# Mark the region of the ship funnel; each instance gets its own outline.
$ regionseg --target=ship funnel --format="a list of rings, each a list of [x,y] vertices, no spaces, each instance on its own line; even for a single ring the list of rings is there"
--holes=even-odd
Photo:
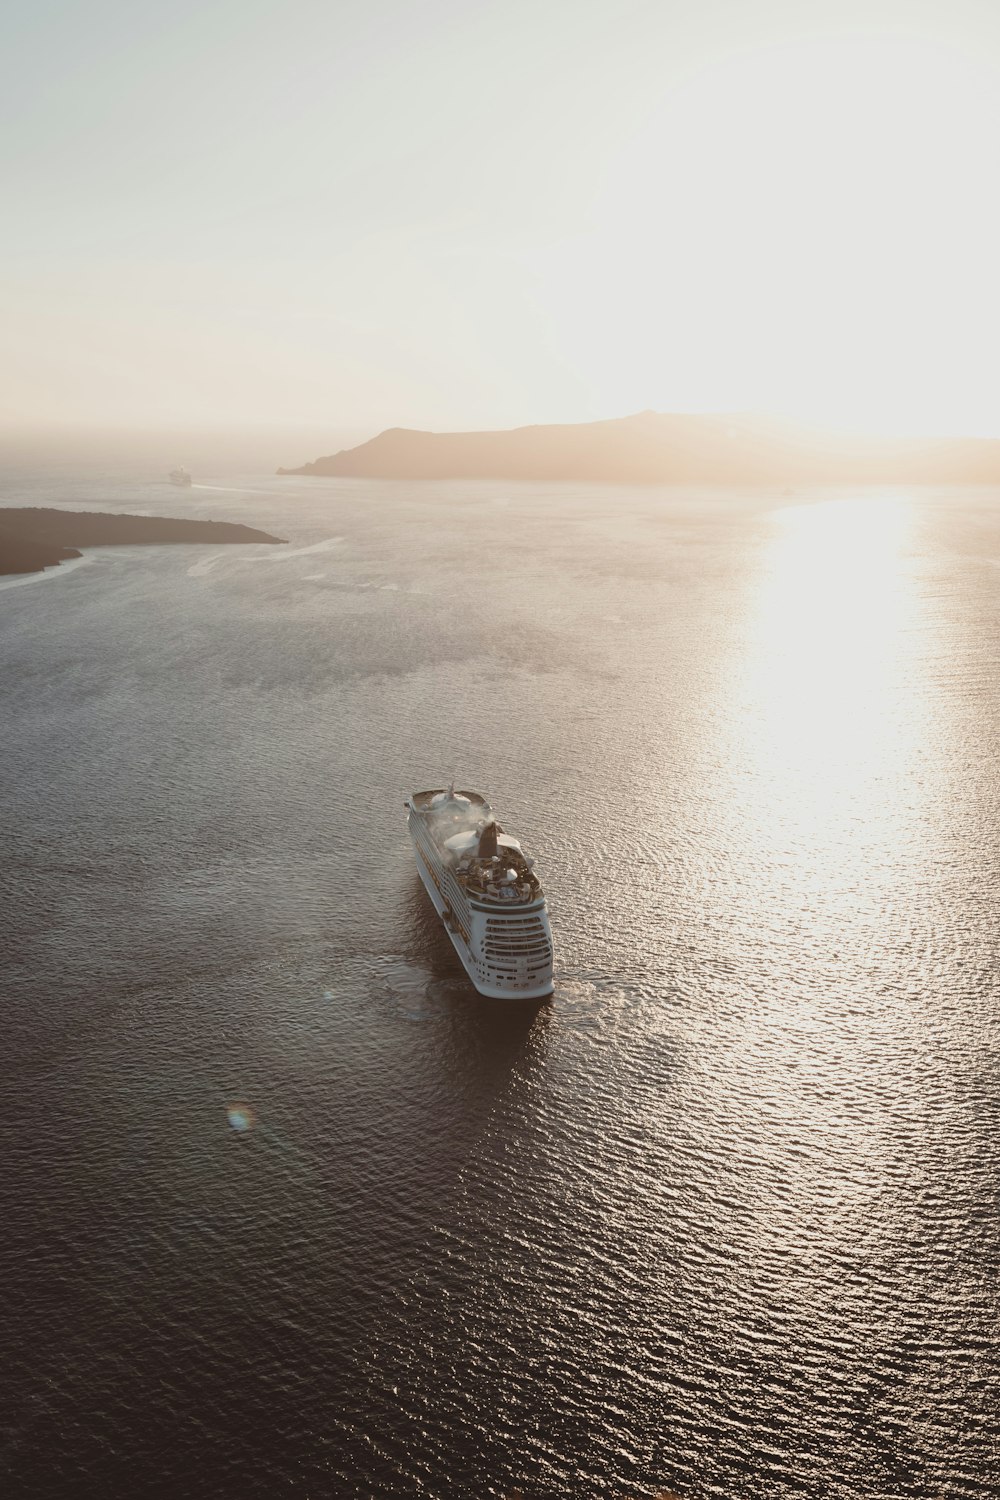
[[[495,819],[491,819],[483,828],[480,834],[478,849],[478,858],[491,858],[497,854],[498,846],[497,829]]]

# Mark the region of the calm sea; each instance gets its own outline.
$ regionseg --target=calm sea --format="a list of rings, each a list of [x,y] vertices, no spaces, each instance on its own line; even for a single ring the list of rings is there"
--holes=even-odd
[[[995,1497],[1000,1489],[1000,935],[1000,492],[737,492],[488,483],[406,484],[278,478],[210,465],[187,494],[159,479],[185,452],[151,464],[10,460],[0,500],[243,520],[290,538],[288,547],[97,549],[82,564],[0,589],[3,1075],[0,1096],[0,1493],[21,1497],[476,1497],[769,1500],[797,1497]],[[486,795],[539,862],[556,942],[556,995],[540,1009],[490,1004],[473,994],[419,883],[405,829],[404,796],[452,778]]]

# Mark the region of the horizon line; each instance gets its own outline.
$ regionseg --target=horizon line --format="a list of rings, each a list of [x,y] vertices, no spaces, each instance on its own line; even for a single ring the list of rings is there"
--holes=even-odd
[[[324,431],[335,434],[370,434],[356,440],[362,443],[389,431],[430,433],[436,435],[498,433],[545,427],[584,427],[650,416],[766,423],[793,432],[846,439],[884,441],[1000,441],[1000,422],[996,431],[954,428],[871,426],[792,415],[768,408],[711,408],[661,409],[649,407],[610,416],[521,421],[499,426],[414,426],[400,421],[359,421],[289,420],[253,418],[211,421],[189,420],[111,422],[80,419],[36,420],[18,422],[0,421],[0,441],[33,437],[135,437],[179,433],[203,437],[285,433],[317,436]]]

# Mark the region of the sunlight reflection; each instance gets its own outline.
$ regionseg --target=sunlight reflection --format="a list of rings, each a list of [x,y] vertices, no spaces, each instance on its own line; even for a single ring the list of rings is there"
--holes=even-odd
[[[928,815],[934,795],[927,755],[944,730],[926,655],[934,648],[935,613],[921,546],[922,502],[914,496],[883,492],[789,507],[767,516],[768,533],[748,598],[745,648],[733,686],[734,738],[727,746],[718,811],[724,830],[715,882],[705,889],[706,933],[716,932],[719,1006],[731,1006],[727,1041],[714,1040],[702,1085],[718,1138],[738,1141],[725,1189],[732,1201],[732,1242],[751,1267],[815,1266],[817,1254],[850,1258],[860,1238],[894,1234],[905,1207],[905,1164],[898,1159],[899,1130],[907,1128],[912,1090],[894,1081],[917,996],[927,987],[925,922],[928,875]],[[813,1301],[811,1269],[787,1312],[794,1325],[829,1316],[829,1302]]]
[[[907,660],[914,638],[918,601],[908,557],[913,512],[907,499],[865,497],[792,507],[776,513],[745,665],[744,689],[749,698],[747,762],[758,778],[775,834],[817,835],[841,820],[881,820],[892,811],[914,744]]]

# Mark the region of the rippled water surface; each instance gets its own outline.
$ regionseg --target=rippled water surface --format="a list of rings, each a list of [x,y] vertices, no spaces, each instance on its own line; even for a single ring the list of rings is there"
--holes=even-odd
[[[0,1206],[4,1341],[0,1487],[10,1497],[652,1497],[988,1497],[1000,1492],[997,893],[1000,874],[1000,496],[991,492],[737,493],[468,483],[400,485],[223,474],[185,495],[123,469],[83,476],[35,467],[4,474],[4,503],[55,503],[245,520],[290,538],[287,548],[96,549],[85,564],[0,590],[4,1074]],[[558,978],[552,1003],[524,1011],[473,994],[419,883],[405,829],[403,796],[452,777],[484,792],[537,859],[549,896]]]

